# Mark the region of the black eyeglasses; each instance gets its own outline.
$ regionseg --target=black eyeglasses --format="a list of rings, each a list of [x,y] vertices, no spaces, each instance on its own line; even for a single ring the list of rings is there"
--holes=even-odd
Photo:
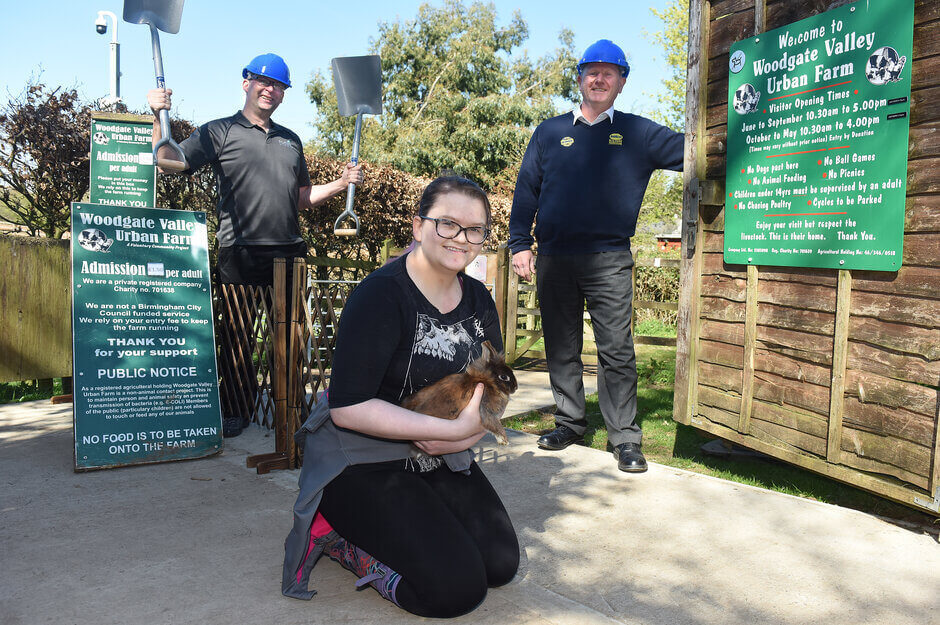
[[[451,220],[443,218],[435,218],[424,216],[418,216],[424,220],[429,220],[435,222],[436,233],[441,237],[447,239],[455,239],[462,231],[468,243],[473,244],[481,244],[487,239],[490,233],[489,228],[479,226],[463,227]]]
[[[264,88],[271,87],[281,91],[285,91],[287,86],[279,81],[263,76],[251,73],[249,73],[248,76],[249,80],[253,80],[259,82]]]

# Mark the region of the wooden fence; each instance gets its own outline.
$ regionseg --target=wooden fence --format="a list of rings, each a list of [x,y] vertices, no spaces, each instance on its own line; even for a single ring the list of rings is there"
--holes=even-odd
[[[541,322],[541,311],[538,305],[536,283],[522,281],[511,269],[509,252],[504,246],[497,253],[497,278],[495,296],[501,316],[507,363],[512,364],[522,357],[541,359],[546,357],[544,350],[534,349],[542,337]],[[639,268],[661,268],[678,269],[681,261],[674,259],[650,258],[637,256],[635,260],[635,267],[631,273],[634,298],[630,328],[635,328],[638,310],[657,310],[678,313],[678,301],[665,302],[637,299],[637,272]],[[584,312],[583,331],[584,337],[582,357],[585,363],[596,364],[597,355],[592,324],[589,314]],[[661,345],[676,345],[676,339],[671,337],[641,336],[634,333],[634,344]]]
[[[0,280],[0,382],[27,380],[44,380],[71,375],[70,259],[68,241],[20,236],[2,235],[0,239],[0,264],[3,274]]]

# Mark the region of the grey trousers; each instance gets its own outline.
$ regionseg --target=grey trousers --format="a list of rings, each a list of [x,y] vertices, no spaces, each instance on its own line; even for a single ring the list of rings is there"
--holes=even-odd
[[[550,380],[555,401],[557,405],[556,424],[566,426],[581,435],[586,429],[583,365],[580,355],[583,343],[583,312],[586,303],[592,321],[598,353],[598,373],[597,377],[599,404],[608,432],[608,441],[615,446],[627,442],[642,443],[642,431],[635,422],[637,411],[637,378],[635,352],[630,322],[632,314],[632,274],[634,263],[631,252],[627,250],[584,255],[538,256],[536,269],[538,294]]]

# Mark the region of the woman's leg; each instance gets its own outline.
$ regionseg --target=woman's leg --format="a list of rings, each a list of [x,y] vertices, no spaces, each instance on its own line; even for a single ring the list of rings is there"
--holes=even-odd
[[[419,474],[397,468],[364,472],[346,472],[335,479],[325,488],[319,510],[339,535],[401,575],[396,590],[396,597],[401,607],[420,616],[443,618],[458,616],[474,609],[485,597],[487,586],[486,567],[475,542],[436,492]]]
[[[478,465],[472,462],[469,476],[444,469],[422,475],[463,526],[474,541],[483,559],[489,587],[498,587],[512,580],[518,569],[520,558],[518,539],[508,514],[499,497]]]

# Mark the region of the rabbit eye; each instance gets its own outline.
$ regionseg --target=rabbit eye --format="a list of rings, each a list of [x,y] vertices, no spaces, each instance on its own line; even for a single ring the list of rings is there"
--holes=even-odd
[[[509,376],[505,374],[501,374],[497,377],[502,381],[508,382],[509,380]]]

